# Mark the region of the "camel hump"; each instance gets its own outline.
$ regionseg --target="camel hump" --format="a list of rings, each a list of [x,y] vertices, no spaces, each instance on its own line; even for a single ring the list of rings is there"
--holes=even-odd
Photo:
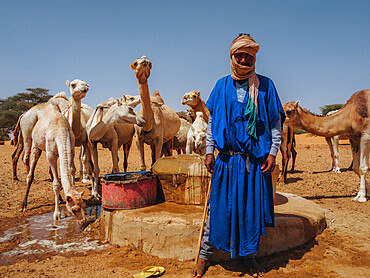
[[[52,98],[62,98],[68,100],[65,92],[63,91],[61,92],[60,92],[53,96]]]

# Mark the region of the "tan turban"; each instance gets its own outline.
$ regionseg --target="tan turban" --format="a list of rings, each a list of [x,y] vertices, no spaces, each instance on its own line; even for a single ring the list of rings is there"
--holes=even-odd
[[[247,35],[243,35],[236,38],[232,43],[230,48],[231,68],[231,77],[235,80],[244,80],[248,79],[249,85],[249,94],[252,98],[253,102],[257,107],[257,114],[258,112],[258,107],[257,103],[259,82],[258,78],[255,72],[255,67],[256,55],[259,50],[259,44],[256,43],[253,38]],[[234,55],[234,54],[238,53],[246,53],[252,56],[254,59],[253,65],[251,67],[239,64],[237,62]]]

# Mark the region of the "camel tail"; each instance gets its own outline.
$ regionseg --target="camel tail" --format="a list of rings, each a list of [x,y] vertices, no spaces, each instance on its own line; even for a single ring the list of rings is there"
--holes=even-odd
[[[20,128],[20,121],[24,114],[23,114],[18,117],[18,120],[15,127],[13,132],[14,138],[14,146],[16,146],[17,145],[19,140],[22,138],[22,134]]]

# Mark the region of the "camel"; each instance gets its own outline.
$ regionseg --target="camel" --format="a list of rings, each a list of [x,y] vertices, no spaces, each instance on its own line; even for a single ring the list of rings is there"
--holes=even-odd
[[[54,223],[60,219],[61,214],[59,208],[59,194],[62,187],[63,187],[66,203],[67,210],[76,217],[82,227],[86,222],[84,210],[86,206],[82,198],[82,195],[75,190],[72,170],[74,162],[74,135],[66,118],[61,113],[58,103],[55,99],[51,99],[46,106],[47,112],[38,120],[33,129],[32,134],[32,145],[30,157],[30,170],[27,176],[27,191],[21,206],[21,211],[27,210],[27,198],[30,187],[33,181],[35,168],[42,151],[46,151],[46,158],[51,168],[53,179],[53,189],[55,196],[55,210],[53,215]],[[60,168],[61,182],[58,177],[57,162],[58,156],[60,159]]]
[[[206,141],[207,123],[203,117],[203,113],[201,112],[196,112],[196,118],[194,122],[192,124],[188,132],[187,137],[186,152],[187,154],[191,154],[193,150],[196,154],[204,155],[206,152]]]
[[[154,91],[151,98],[149,94],[148,80],[152,66],[152,62],[148,60],[146,56],[142,56],[141,58],[134,61],[131,65],[131,69],[133,69],[138,81],[139,92],[142,106],[140,112],[140,113],[147,122],[141,127],[135,125],[135,133],[136,143],[140,153],[141,167],[139,168],[143,171],[146,169],[144,155],[144,143],[145,143],[151,146],[152,154],[152,166],[161,155],[163,143],[167,142],[174,137],[180,128],[181,122],[179,117],[174,110],[165,104],[158,91]]]
[[[190,106],[195,112],[202,112],[204,120],[208,123],[209,111],[204,102],[201,98],[200,95],[201,95],[201,91],[192,91],[185,93],[185,94],[182,98],[182,104]]]
[[[141,103],[140,95],[133,96],[128,94],[123,94],[121,100],[121,102],[133,108],[134,108],[139,104]]]
[[[14,132],[16,149],[12,155],[13,173],[13,180],[18,180],[16,170],[19,157],[23,151],[24,152],[23,159],[23,163],[25,164],[28,174],[29,170],[29,157],[31,149],[32,139],[32,131],[37,121],[43,116],[47,104],[43,103],[33,107],[30,109],[19,118]],[[72,82],[66,81],[66,85],[70,87],[71,96],[68,101],[64,92],[58,93],[54,98],[56,99],[61,110],[68,119],[77,140],[81,141],[80,137],[82,133],[81,124],[81,99],[85,96],[89,89],[88,83],[75,78]],[[18,135],[20,140],[18,142]],[[78,141],[78,145],[80,145]]]
[[[24,113],[19,117],[16,125],[14,131],[14,142],[15,150],[12,155],[13,177],[13,181],[18,180],[17,173],[17,165],[20,155],[24,152],[23,161],[26,166],[27,172],[29,171],[29,156],[31,149],[32,138],[31,137],[33,129],[38,119],[41,118],[46,109],[47,103],[44,103],[31,107],[28,111]],[[61,109],[63,110],[68,107],[68,100],[66,96],[65,92],[61,92],[52,97],[58,102]]]
[[[292,156],[292,166],[290,171],[294,171],[295,162],[297,153],[295,149],[295,141],[294,128],[290,125],[289,125],[285,123],[284,122],[283,127],[281,134],[281,142],[280,151],[282,155],[282,168],[281,175],[279,179],[279,182],[282,178],[283,183],[287,183],[287,169],[291,154]]]
[[[353,170],[360,178],[360,186],[357,194],[352,200],[359,202],[366,202],[366,190],[369,195],[370,189],[366,179],[366,175],[368,167],[370,132],[370,123],[369,119],[370,107],[370,90],[362,90],[353,94],[344,106],[337,112],[330,116],[322,117],[313,114],[305,109],[301,108],[298,102],[289,102],[286,107],[287,123],[291,123],[296,128],[303,129],[319,136],[330,137],[343,133],[347,134],[350,140],[353,158]]]
[[[177,112],[177,114],[180,118],[181,123],[179,131],[176,134],[173,138],[173,139],[168,141],[163,144],[162,153],[163,155],[167,156],[171,156],[172,154],[172,150],[176,150],[178,154],[182,154],[181,153],[185,154],[186,150],[187,134],[192,124],[192,119],[183,112]]]
[[[99,180],[99,176],[100,170],[98,160],[97,143],[100,142],[104,147],[108,147],[111,151],[113,164],[112,172],[115,173],[119,172],[118,159],[118,149],[123,145],[124,155],[124,171],[127,171],[129,150],[131,146],[134,133],[134,124],[141,126],[145,124],[145,120],[133,110],[133,108],[122,102],[118,99],[110,98],[109,100],[98,105],[87,124],[87,130],[90,144],[89,145],[92,155],[94,167],[94,176],[92,180],[92,197],[99,198],[97,189]]]
[[[347,138],[349,137],[345,134],[341,134],[331,137],[325,137],[327,143],[330,150],[331,155],[332,159],[332,171],[336,172],[337,173],[341,173],[339,166],[339,151],[338,153],[339,140],[349,139]],[[334,110],[327,113],[327,116],[329,116],[335,113],[340,110]],[[351,168],[352,166],[348,167]]]

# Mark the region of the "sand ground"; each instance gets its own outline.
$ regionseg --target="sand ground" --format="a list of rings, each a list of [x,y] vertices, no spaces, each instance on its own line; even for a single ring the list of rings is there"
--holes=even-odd
[[[342,141],[339,147],[341,174],[331,172],[331,160],[329,150],[323,138],[306,134],[297,136],[297,158],[295,171],[288,174],[288,184],[278,184],[277,190],[295,194],[309,199],[319,204],[326,211],[327,228],[313,240],[298,248],[268,257],[260,258],[259,262],[265,267],[266,273],[265,277],[370,277],[370,248],[369,237],[370,217],[369,213],[370,201],[361,204],[350,201],[358,191],[359,179],[352,170],[347,170],[352,158],[348,141]],[[195,265],[193,261],[180,262],[173,260],[156,258],[139,252],[133,248],[106,245],[101,251],[91,251],[82,255],[75,252],[64,254],[50,253],[34,255],[25,255],[19,254],[9,263],[0,260],[0,277],[131,277],[147,265],[161,265],[167,270],[163,277],[191,277],[189,271]],[[25,190],[26,173],[22,162],[18,166],[19,181],[12,182],[11,155],[14,149],[8,142],[4,145],[0,145],[1,184],[0,189],[0,240],[6,231],[28,217],[43,214],[54,210],[54,198],[44,155],[40,159],[36,171],[36,179],[31,189],[28,201],[28,210],[24,212],[17,212]],[[250,277],[246,268],[239,261],[212,265],[204,277]],[[111,169],[111,158],[108,150],[99,148],[101,175],[109,173]],[[129,171],[139,171],[138,149],[133,145],[129,159]],[[6,252],[16,247],[20,241],[19,235],[5,242],[0,243],[0,253]],[[88,185],[76,182],[77,190],[85,192],[84,199],[88,199],[91,191]],[[99,229],[93,227],[90,232],[99,237]],[[146,148],[146,160],[149,164],[149,152]],[[280,153],[277,162],[281,163]]]

